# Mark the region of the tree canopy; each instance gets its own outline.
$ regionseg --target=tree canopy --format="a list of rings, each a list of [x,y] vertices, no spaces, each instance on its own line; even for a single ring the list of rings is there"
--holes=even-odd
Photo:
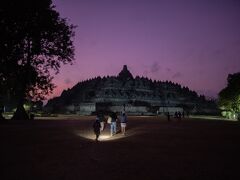
[[[235,112],[240,112],[240,71],[239,73],[231,74],[228,75],[227,82],[227,87],[226,87],[219,92],[219,107],[224,110]]]
[[[0,94],[3,96],[2,101],[8,97],[14,98],[18,102],[18,106],[22,106],[25,99],[37,100],[41,100],[53,90],[54,86],[52,82],[54,73],[58,73],[62,64],[72,63],[74,59],[74,45],[73,47],[74,26],[68,23],[66,19],[60,17],[59,13],[55,10],[51,0],[32,1],[30,0],[12,0],[8,1],[4,1],[0,3],[0,74]]]

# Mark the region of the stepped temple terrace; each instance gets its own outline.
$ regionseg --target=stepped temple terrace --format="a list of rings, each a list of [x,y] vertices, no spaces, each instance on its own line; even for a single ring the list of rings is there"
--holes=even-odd
[[[188,113],[212,113],[216,112],[216,106],[214,102],[206,100],[204,96],[200,96],[195,92],[186,87],[182,87],[181,85],[167,81],[165,82],[152,80],[145,77],[136,76],[135,79],[128,69],[126,64],[117,76],[98,77],[78,83],[70,89],[63,91],[60,97],[56,97],[48,101],[46,108],[47,111],[53,113],[72,113],[86,115],[93,114],[98,111],[108,112],[113,111],[118,112],[125,111],[129,114],[136,115],[151,115],[169,112],[172,114],[177,111],[184,111]]]

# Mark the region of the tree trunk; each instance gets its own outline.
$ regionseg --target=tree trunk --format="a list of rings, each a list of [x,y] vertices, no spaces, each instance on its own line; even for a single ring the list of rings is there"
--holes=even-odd
[[[21,75],[25,78],[23,78],[22,88],[19,95],[20,98],[19,99],[18,105],[16,111],[13,116],[12,119],[15,120],[29,120],[29,116],[24,108],[25,97],[26,97],[25,95],[27,87],[29,84],[30,68],[31,64],[30,66],[31,57],[30,54],[31,50],[31,46],[29,37],[27,37],[27,55],[26,53],[27,57],[26,69],[26,73],[24,73]]]
[[[13,116],[12,119],[13,120],[29,120],[29,117],[26,111],[23,106],[23,102],[21,103],[19,103],[17,107],[16,111]]]

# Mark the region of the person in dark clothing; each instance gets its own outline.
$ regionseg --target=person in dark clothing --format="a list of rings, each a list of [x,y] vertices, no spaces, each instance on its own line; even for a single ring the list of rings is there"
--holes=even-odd
[[[178,111],[178,121],[181,121],[181,113],[182,112]]]
[[[111,136],[112,136],[117,133],[117,128],[116,125],[117,127],[116,123],[117,119],[117,115],[116,112],[114,112],[110,115],[111,117],[110,132]]]
[[[97,142],[100,135],[100,129],[101,127],[99,118],[97,115],[96,119],[93,124],[93,129],[96,136],[96,139],[95,139]]]
[[[4,110],[4,108],[2,107],[0,107],[0,122],[1,120],[5,120],[5,119],[2,114],[3,114]]]
[[[171,113],[167,112],[167,117],[169,123],[170,121],[170,114]]]
[[[35,116],[33,113],[30,113],[30,120],[34,120]]]
[[[115,122],[117,119],[117,113],[116,112],[112,112],[111,116],[114,120],[115,118]]]
[[[121,129],[122,134],[125,135],[126,131],[127,121],[127,114],[126,116],[125,112],[123,112],[120,117]]]
[[[175,112],[174,117],[174,118],[178,118],[178,112]]]

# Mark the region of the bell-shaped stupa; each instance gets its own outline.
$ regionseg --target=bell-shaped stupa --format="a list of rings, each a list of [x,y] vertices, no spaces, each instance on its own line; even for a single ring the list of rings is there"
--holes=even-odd
[[[129,70],[128,71],[127,65],[124,65],[122,70],[121,71],[118,75],[118,79],[122,80],[123,81],[133,79],[133,77]]]

